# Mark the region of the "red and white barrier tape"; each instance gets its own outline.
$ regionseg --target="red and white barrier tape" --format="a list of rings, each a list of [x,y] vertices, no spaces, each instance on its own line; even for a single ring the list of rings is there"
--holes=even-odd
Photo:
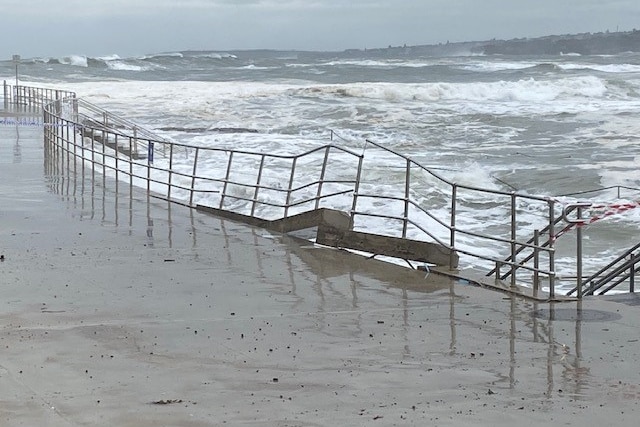
[[[588,218],[571,220],[571,222],[559,232],[555,234],[554,239],[557,239],[561,236],[575,227],[577,228],[592,224],[607,217],[624,213],[630,210],[640,207],[640,201],[634,201],[636,202],[625,203],[621,203],[594,205],[589,206],[586,210],[591,211],[600,211],[602,212]]]

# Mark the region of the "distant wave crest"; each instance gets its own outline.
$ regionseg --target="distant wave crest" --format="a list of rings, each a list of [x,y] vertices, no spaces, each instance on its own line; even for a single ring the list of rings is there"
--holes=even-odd
[[[58,63],[64,65],[68,65],[81,67],[85,68],[89,66],[87,57],[82,55],[68,55],[70,56],[65,56],[58,58],[49,60],[49,63]]]
[[[37,57],[27,61],[35,64],[39,63],[86,68],[95,68],[108,69],[118,71],[145,71],[154,68],[148,65],[140,64],[139,60],[132,58],[122,58],[116,54],[111,55],[95,57],[80,55],[69,55],[57,57]]]
[[[162,58],[183,58],[184,54],[180,52],[170,52],[168,53],[161,53],[145,55],[137,58],[137,59],[142,60],[152,60]]]

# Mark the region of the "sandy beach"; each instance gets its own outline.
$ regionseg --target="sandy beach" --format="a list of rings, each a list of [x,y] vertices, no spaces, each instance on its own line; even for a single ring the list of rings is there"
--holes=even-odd
[[[207,215],[149,197],[140,190],[121,183],[116,193],[114,183],[89,170],[48,169],[42,147],[42,128],[5,126],[0,127],[0,272],[2,292],[0,386],[0,423],[4,426],[254,426],[389,426],[636,425],[640,400],[638,297],[631,295],[589,298],[580,303],[536,303],[437,276],[331,249]]]

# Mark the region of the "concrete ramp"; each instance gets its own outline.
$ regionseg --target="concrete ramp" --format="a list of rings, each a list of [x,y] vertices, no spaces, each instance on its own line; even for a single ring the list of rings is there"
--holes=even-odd
[[[414,240],[355,231],[351,229],[351,218],[347,213],[332,209],[322,208],[275,220],[266,220],[238,213],[206,206],[198,205],[197,210],[217,216],[284,233],[289,233],[307,229],[316,228],[316,243],[327,246],[350,249],[402,259],[422,262],[439,266],[449,266],[457,269],[459,258],[456,252],[451,249],[435,243]]]

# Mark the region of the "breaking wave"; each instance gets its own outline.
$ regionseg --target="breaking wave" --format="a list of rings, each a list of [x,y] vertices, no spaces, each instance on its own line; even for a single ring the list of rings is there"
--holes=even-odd
[[[600,98],[607,94],[607,87],[604,81],[596,77],[590,76],[553,80],[540,80],[532,78],[516,81],[481,82],[465,83],[446,83],[442,82],[419,84],[407,84],[403,85],[378,83],[374,84],[332,85],[308,87],[295,90],[317,96],[322,95],[375,99],[390,101],[489,101],[497,102],[518,101],[550,101],[562,98]]]

